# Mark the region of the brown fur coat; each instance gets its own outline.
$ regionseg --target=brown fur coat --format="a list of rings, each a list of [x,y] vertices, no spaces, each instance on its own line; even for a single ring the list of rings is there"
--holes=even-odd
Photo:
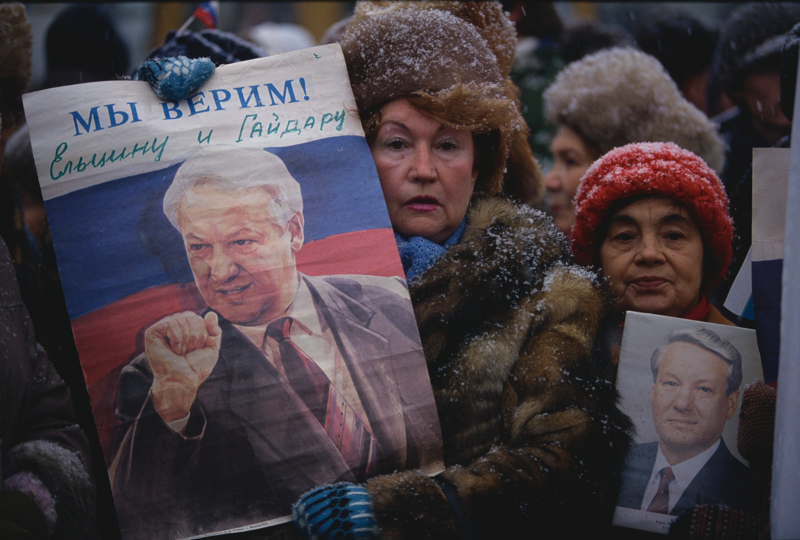
[[[599,526],[609,524],[616,498],[618,471],[629,441],[629,420],[616,409],[616,394],[608,377],[612,366],[598,343],[611,303],[592,273],[570,264],[566,240],[545,215],[496,197],[472,203],[463,239],[409,286],[443,430],[446,471],[434,479],[412,471],[374,478],[366,485],[385,538],[563,538],[596,536]]]

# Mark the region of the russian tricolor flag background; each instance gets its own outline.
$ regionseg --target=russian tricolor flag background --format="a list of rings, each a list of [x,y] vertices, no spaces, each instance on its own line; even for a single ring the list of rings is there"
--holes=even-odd
[[[201,22],[206,28],[213,29],[217,28],[218,23],[219,3],[213,1],[211,2],[205,2],[198,7],[193,14],[193,17]]]

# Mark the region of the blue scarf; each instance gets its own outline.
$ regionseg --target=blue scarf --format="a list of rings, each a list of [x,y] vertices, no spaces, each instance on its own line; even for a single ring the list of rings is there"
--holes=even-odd
[[[419,236],[407,237],[396,232],[394,233],[406,279],[410,281],[421,274],[437,261],[445,253],[447,249],[459,241],[465,229],[466,221],[465,218],[451,236],[446,239],[444,243],[439,244]]]

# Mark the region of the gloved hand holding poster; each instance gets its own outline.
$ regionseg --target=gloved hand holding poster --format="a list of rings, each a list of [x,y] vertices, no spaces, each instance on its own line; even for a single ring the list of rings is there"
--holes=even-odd
[[[24,101],[36,163],[75,337],[107,463],[124,539],[183,538],[288,522],[291,503],[313,486],[338,481],[360,482],[373,475],[412,467],[432,474],[442,469],[440,429],[415,320],[376,171],[360,124],[340,46],[329,45],[221,67],[195,94],[183,101],[161,102],[145,82],[121,81],[71,86],[27,94]]]
[[[626,456],[621,475],[622,483],[614,517],[615,525],[667,534],[674,521],[700,504],[731,508],[744,514],[755,514],[757,494],[749,468],[737,450],[737,429],[744,390],[747,385],[764,379],[754,331],[737,327],[628,311],[626,316],[616,385],[622,397],[621,409],[630,416],[636,429],[634,443]]]

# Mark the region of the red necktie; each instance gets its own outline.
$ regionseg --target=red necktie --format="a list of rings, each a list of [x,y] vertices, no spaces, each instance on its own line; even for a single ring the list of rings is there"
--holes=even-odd
[[[665,467],[660,471],[661,477],[657,492],[647,509],[648,512],[667,514],[669,506],[669,485],[675,478],[673,473],[670,467]]]
[[[299,348],[290,338],[292,318],[286,317],[278,320],[269,325],[266,333],[279,344],[280,360],[285,374],[292,388],[316,417],[324,426],[329,392],[330,380],[314,361]]]
[[[376,450],[372,435],[350,405],[318,365],[290,339],[292,319],[285,317],[271,323],[267,329],[267,335],[278,343],[280,356],[279,361],[292,388],[318,420],[355,474],[360,481],[373,463]]]

